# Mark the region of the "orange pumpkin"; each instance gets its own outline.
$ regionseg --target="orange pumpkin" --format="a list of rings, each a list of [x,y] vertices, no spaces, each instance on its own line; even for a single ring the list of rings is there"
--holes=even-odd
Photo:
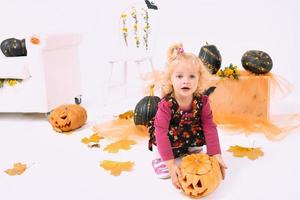
[[[36,45],[40,43],[40,39],[36,36],[32,36],[31,39],[31,43]]]
[[[217,188],[220,183],[222,179],[222,175],[218,161],[213,157],[211,157],[206,154],[192,154],[186,156],[182,158],[180,165],[181,175],[182,175],[179,179],[183,192],[187,195],[194,198],[198,198],[206,196],[212,192]]]
[[[51,112],[49,116],[49,120],[54,129],[58,132],[66,132],[74,130],[84,125],[87,119],[87,113],[86,111],[82,106],[74,104],[71,104],[67,105],[63,105],[56,108]]]

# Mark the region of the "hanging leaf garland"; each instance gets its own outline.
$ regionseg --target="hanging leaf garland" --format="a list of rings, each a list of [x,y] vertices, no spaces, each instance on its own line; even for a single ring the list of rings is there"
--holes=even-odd
[[[128,33],[128,28],[126,26],[127,14],[123,13],[121,16],[122,24],[122,30],[124,41],[126,45],[127,47],[128,45],[128,39],[127,41]]]
[[[134,32],[134,37],[137,49],[138,47],[139,49],[140,43],[140,39],[138,33],[138,24],[137,11],[135,7],[132,7],[131,15],[134,20],[133,28]]]
[[[150,33],[150,29],[149,16],[147,9],[142,8],[143,14],[142,14],[144,21],[144,26],[143,28],[144,34],[143,38],[145,46],[145,49],[148,50],[148,38]]]
[[[122,29],[121,27],[123,37],[125,44],[127,47],[129,46],[128,39],[130,28],[132,27],[133,33],[132,35],[135,42],[136,49],[137,47],[138,49],[141,45],[141,38],[143,39],[143,43],[147,51],[149,48],[149,41],[150,29],[149,14],[147,9],[143,8],[141,8],[141,14],[139,13],[137,8],[133,5],[130,10],[130,14],[125,13],[127,12],[122,12],[121,16],[120,16],[122,24]],[[128,15],[131,16],[132,26],[128,26],[127,25],[127,21],[130,21],[130,18],[128,18]],[[141,29],[143,32],[142,36],[139,35]],[[139,14],[141,15],[142,19],[143,20],[139,20]]]

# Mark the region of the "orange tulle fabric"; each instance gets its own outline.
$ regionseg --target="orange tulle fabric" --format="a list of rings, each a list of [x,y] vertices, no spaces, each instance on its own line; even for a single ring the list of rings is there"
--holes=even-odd
[[[129,139],[138,140],[143,140],[148,139],[149,135],[148,130],[145,126],[139,125],[136,126],[133,121],[134,120],[120,119],[117,119],[105,122],[94,125],[92,129],[94,132],[98,133],[105,138],[111,140]]]
[[[247,135],[261,133],[265,135],[267,139],[275,141],[280,140],[287,136],[290,132],[300,127],[300,116],[297,114],[291,114],[273,115],[268,119],[260,119],[247,117],[230,115],[214,114],[214,121],[223,128],[233,131],[232,133],[243,133]]]
[[[277,100],[286,97],[292,90],[292,85],[286,80],[278,75],[270,73],[262,75],[256,75],[246,71],[239,70],[239,80],[234,80],[226,78],[222,79],[216,76],[212,76],[211,81],[211,85],[216,87],[215,91],[210,96],[210,102],[212,109],[215,122],[221,127],[233,131],[232,133],[243,133],[247,135],[253,134],[262,133],[270,140],[278,140],[282,139],[295,129],[300,127],[300,115],[295,113],[288,114],[274,115],[270,112],[270,101]],[[144,126],[136,126],[132,120],[120,119],[113,120],[97,124],[93,127],[93,131],[97,132],[102,136],[109,139],[130,139],[141,140],[148,139],[148,129]],[[157,90],[161,89],[163,73],[158,70],[153,73],[144,75],[143,78],[149,84],[146,88],[145,94],[149,93],[150,84],[155,84]]]
[[[274,73],[269,73],[261,75],[257,75],[247,71],[241,70],[239,70],[240,77],[247,77],[251,78],[256,77],[258,78],[254,80],[257,81],[262,81],[264,80],[260,78],[262,77],[266,77],[269,78],[270,82],[270,91],[271,99],[269,100],[274,100],[282,98],[284,98],[291,93],[293,89],[293,85],[290,82],[279,75],[273,74]],[[256,85],[260,85],[260,82],[259,84]]]
[[[219,80],[215,83],[217,88],[215,91],[218,96],[214,98],[214,94],[212,94],[212,103],[214,118],[215,122],[223,127],[238,133],[244,133],[247,135],[255,133],[263,133],[269,140],[279,140],[285,137],[292,131],[300,126],[300,115],[295,113],[289,114],[274,115],[270,113],[270,101],[286,97],[292,90],[292,85],[286,80],[278,75],[270,73],[263,75],[256,75],[246,71],[239,71],[240,76],[238,80]],[[222,90],[217,93],[218,87]],[[221,107],[226,105],[226,108]]]
[[[222,127],[231,130],[236,133],[243,133],[247,135],[256,133],[263,133],[269,140],[279,140],[285,137],[292,131],[300,126],[300,115],[295,113],[288,114],[274,115],[270,112],[270,101],[279,100],[291,93],[293,86],[281,76],[270,73],[258,75],[242,70],[238,70],[239,80],[234,80],[226,78],[221,79],[221,78],[214,75],[212,76],[210,85],[216,86],[215,92],[211,94],[210,101],[213,112],[215,122]],[[152,84],[155,84],[157,89],[161,88],[162,82],[163,72],[155,71],[155,73],[145,75],[143,79]],[[149,86],[145,88],[148,90]]]

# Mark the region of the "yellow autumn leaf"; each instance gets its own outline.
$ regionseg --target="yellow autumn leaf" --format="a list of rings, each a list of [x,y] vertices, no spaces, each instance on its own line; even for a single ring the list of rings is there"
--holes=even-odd
[[[102,139],[104,138],[97,133],[95,133],[89,137],[90,142],[98,143],[100,140],[101,139]]]
[[[119,115],[118,114],[119,119],[132,119],[134,115],[134,114],[133,110],[129,110],[129,111],[123,113]]]
[[[108,160],[104,160],[100,163],[100,167],[104,168],[106,170],[110,171],[111,175],[118,176],[123,172],[121,171],[131,171],[134,165],[134,163],[129,161],[127,162],[120,162]]]
[[[88,144],[90,142],[89,138],[85,137],[81,139],[81,142],[85,144]]]
[[[249,159],[254,160],[258,158],[259,156],[263,156],[264,154],[264,153],[260,148],[256,148],[244,147],[237,145],[233,146],[229,146],[231,147],[227,150],[229,152],[233,152],[233,155],[236,157],[242,157],[247,156]]]
[[[17,175],[21,175],[27,168],[26,164],[18,163],[14,163],[13,168],[5,170],[6,173],[11,176]]]
[[[131,145],[133,145],[137,143],[133,140],[123,139],[124,140],[120,140],[114,143],[107,145],[105,149],[104,150],[104,151],[108,151],[110,153],[117,153],[119,150],[124,149],[122,150],[127,150],[131,148]]]
[[[92,134],[89,138],[85,137],[81,139],[81,142],[85,144],[88,144],[92,142],[95,143],[99,143],[100,139],[101,139],[105,138],[101,136],[97,133],[93,133],[95,134]]]

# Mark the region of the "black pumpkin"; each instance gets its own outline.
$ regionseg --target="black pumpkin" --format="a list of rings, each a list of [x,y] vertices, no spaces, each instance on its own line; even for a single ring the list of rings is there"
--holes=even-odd
[[[211,73],[212,74],[216,74],[219,69],[220,69],[221,65],[222,59],[221,55],[219,51],[215,45],[205,44],[207,45],[202,46],[201,48],[198,56],[202,61],[208,68]]]
[[[141,99],[137,104],[134,111],[134,121],[135,125],[143,125],[147,126],[149,121],[154,117],[157,111],[157,106],[161,99],[159,97],[155,96],[154,95],[154,85],[151,85],[150,88],[150,96],[146,96]]]
[[[27,56],[27,51],[26,46],[25,39],[20,40],[15,38],[10,38],[3,41],[2,40],[1,46],[1,50],[6,57]]]
[[[273,63],[271,57],[265,52],[257,50],[249,50],[243,54],[241,61],[244,68],[246,70],[256,74],[263,74],[267,73],[272,69]]]
[[[134,121],[135,125],[147,125],[147,124],[155,115],[157,111],[157,107],[159,102],[160,102],[160,98],[157,96],[146,96],[142,98],[137,104],[134,111]]]

